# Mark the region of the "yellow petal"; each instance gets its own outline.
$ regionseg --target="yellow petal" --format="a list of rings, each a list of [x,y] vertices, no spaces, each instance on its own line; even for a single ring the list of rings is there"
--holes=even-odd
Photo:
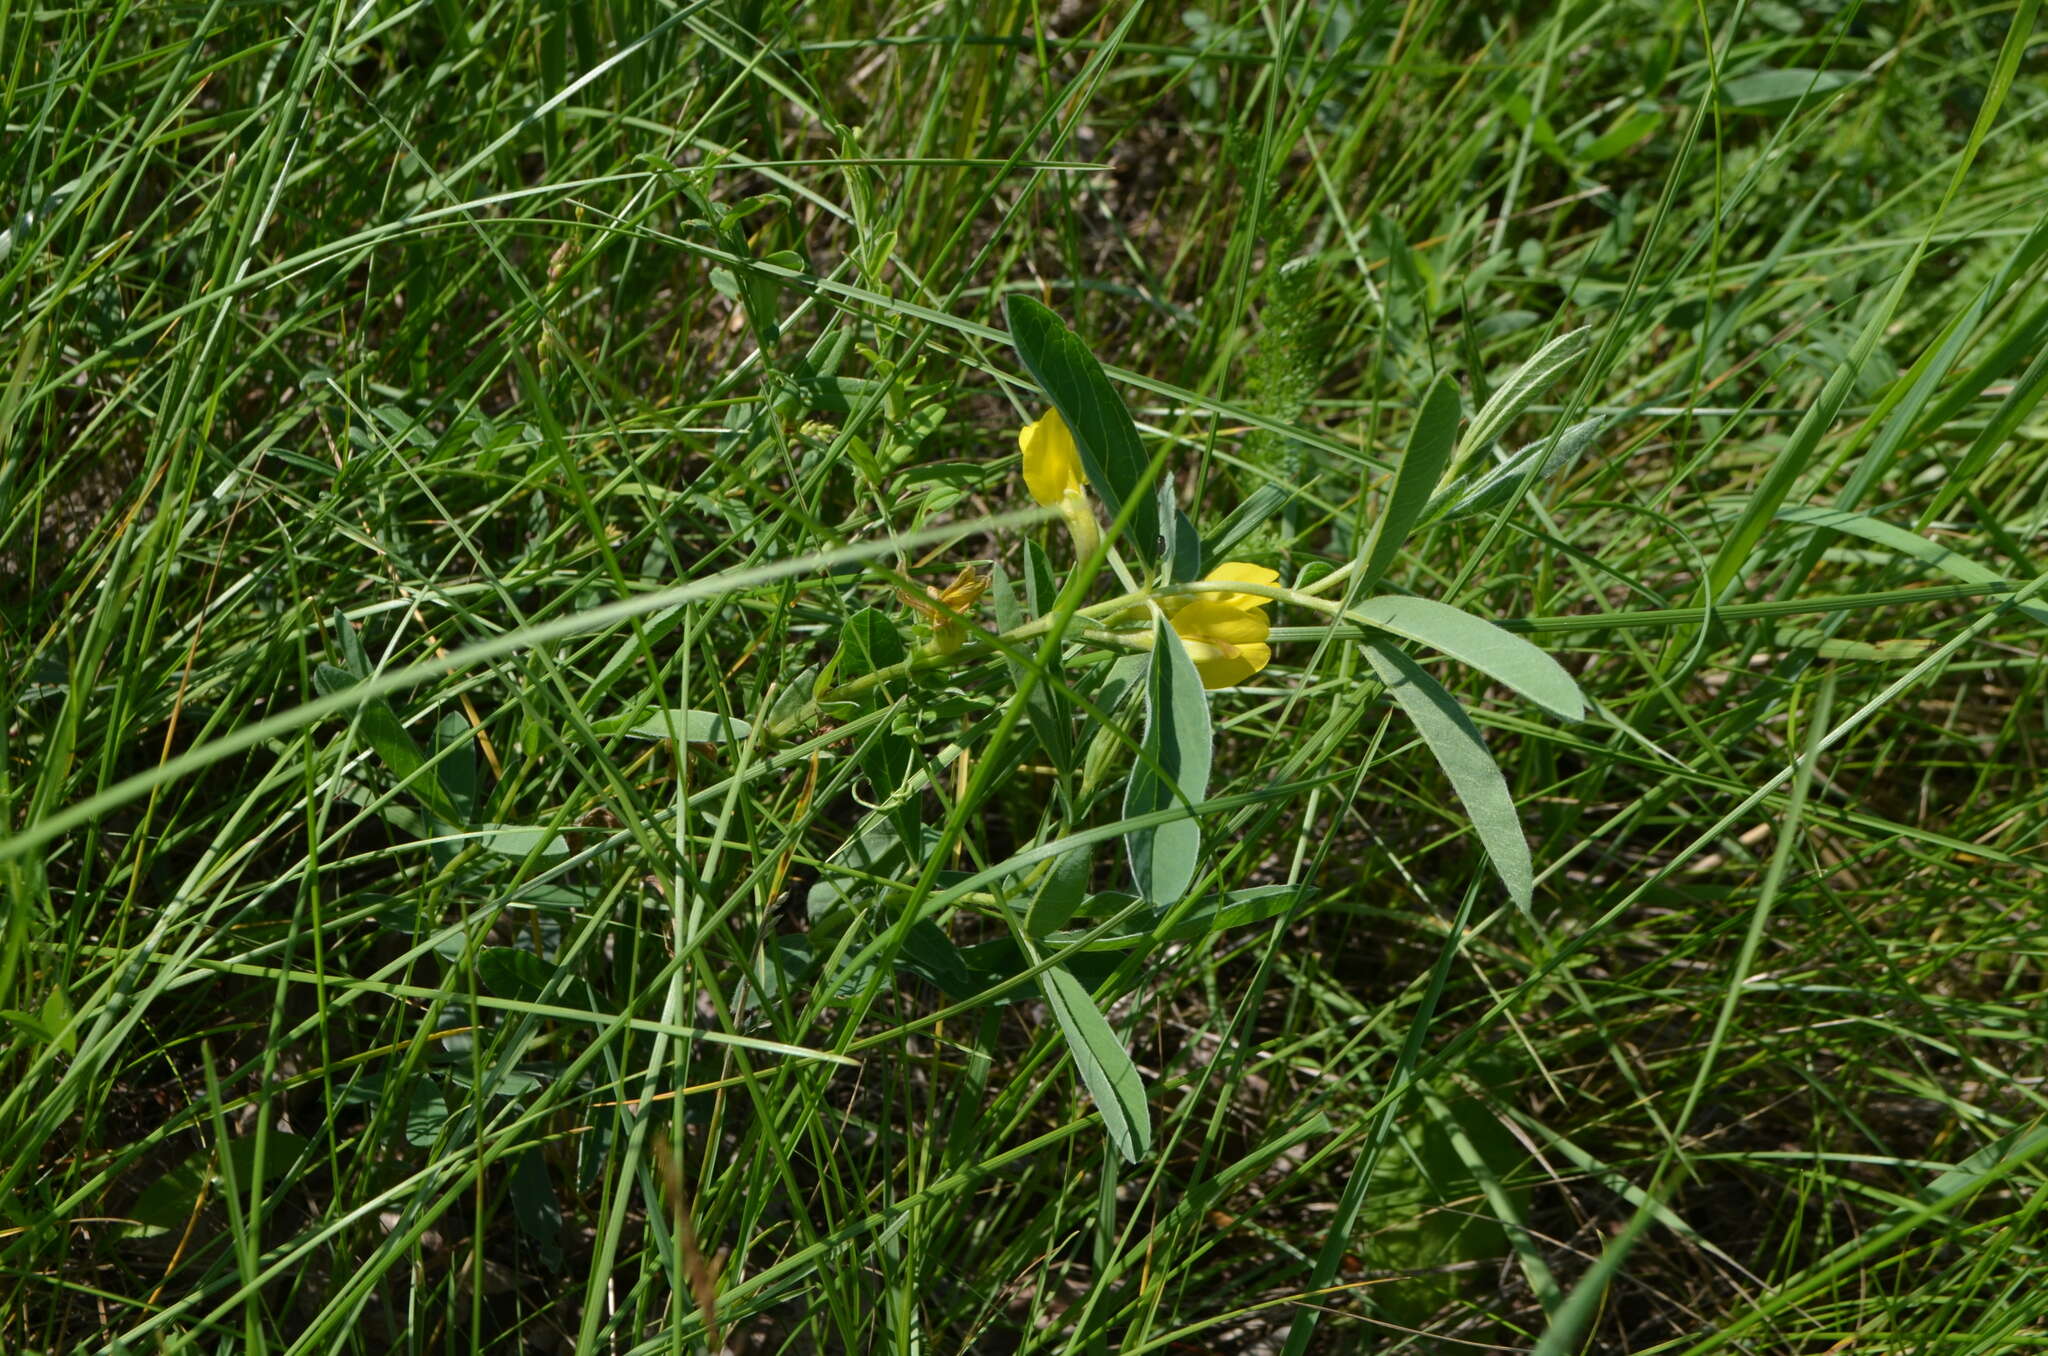
[[[1272,653],[1266,641],[1270,627],[1264,614],[1257,610],[1200,597],[1171,615],[1171,625],[1183,640],[1206,690],[1233,687],[1269,665]]]
[[[1205,582],[1241,582],[1262,585],[1275,585],[1280,577],[1278,571],[1248,562],[1226,562],[1205,575]],[[1262,595],[1245,593],[1205,594],[1199,596],[1205,600],[1212,600],[1243,608],[1264,607],[1275,600]]]
[[[1069,489],[1079,489],[1085,482],[1077,448],[1071,432],[1056,408],[1048,409],[1040,419],[1020,430],[1019,444],[1023,457],[1023,471],[1027,486],[1036,502],[1045,506],[1057,506]]]
[[[981,574],[972,565],[962,569],[946,589],[935,594],[938,601],[947,608],[963,613],[971,611],[989,586],[989,577]]]
[[[1262,612],[1216,601],[1203,596],[1173,614],[1170,624],[1184,639],[1207,642],[1218,646],[1235,647],[1264,643],[1271,627]]]
[[[1230,687],[1242,682],[1264,668],[1270,661],[1270,649],[1265,643],[1251,643],[1234,649],[1232,654],[1196,660],[1196,669],[1206,691]]]

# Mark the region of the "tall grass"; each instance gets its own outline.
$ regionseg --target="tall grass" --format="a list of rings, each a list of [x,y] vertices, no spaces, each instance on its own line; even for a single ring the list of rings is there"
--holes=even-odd
[[[2048,145],[2037,0],[1987,6],[1171,4],[427,3],[0,8],[0,834],[0,1348],[10,1352],[1124,1352],[2029,1350],[2048,1341],[2044,1171],[2042,533],[2048,525]],[[1426,647],[1408,647],[1483,729],[1536,870],[1526,911],[1504,890],[1467,806],[1346,622],[1276,603],[1273,666],[1210,699],[1216,741],[1193,904],[1132,929],[1120,784],[1151,748],[1102,635],[971,645],[854,694],[848,636],[916,646],[908,593],[996,563],[1028,617],[1047,612],[1071,550],[1019,482],[1015,430],[1045,407],[1004,319],[1013,295],[1050,304],[1105,365],[1192,520],[1210,533],[1250,503],[1232,552],[1300,589],[1369,552],[1432,385],[1448,377],[1473,416],[1562,334],[1586,338],[1466,469],[1534,447],[1552,466],[1410,536],[1377,587],[1489,617],[1566,665],[1590,709],[1567,724]],[[1077,1056],[1060,971],[1129,1054],[1150,1143],[1131,1154]],[[1087,909],[1047,934],[1001,868],[1053,841],[1091,846]],[[1188,910],[1280,885],[1285,908],[1214,918]]]

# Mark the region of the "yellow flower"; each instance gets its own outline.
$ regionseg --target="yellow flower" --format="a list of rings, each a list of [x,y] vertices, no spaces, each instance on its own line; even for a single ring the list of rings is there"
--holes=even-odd
[[[971,565],[962,569],[944,590],[927,586],[925,599],[898,588],[898,597],[923,618],[933,633],[929,648],[936,654],[949,655],[957,651],[964,642],[966,635],[963,618],[973,612],[980,598],[990,585],[990,578]]]
[[[1029,490],[1039,504],[1049,507],[1059,507],[1068,493],[1081,491],[1085,483],[1085,476],[1071,431],[1056,408],[1047,410],[1039,420],[1023,427],[1019,433],[1019,444],[1023,457],[1023,472]]]
[[[1171,614],[1170,622],[1193,661],[1205,689],[1212,690],[1233,686],[1263,669],[1270,661],[1269,624],[1262,609],[1273,600],[1258,594],[1221,592],[1196,594]],[[1277,571],[1244,562],[1228,562],[1207,574],[1204,582],[1276,583],[1279,577]]]
[[[963,568],[944,591],[927,588],[927,592],[943,607],[958,613],[970,613],[980,598],[990,586],[990,576],[982,574],[972,565]]]
[[[1206,575],[1204,582],[1237,582],[1268,586],[1277,584],[1280,576],[1277,570],[1245,562],[1228,562],[1215,568]],[[1264,595],[1252,593],[1205,593],[1195,595],[1198,601],[1220,603],[1242,608],[1257,608],[1266,606],[1274,600]]]
[[[1099,540],[1099,527],[1086,492],[1086,477],[1072,433],[1056,408],[1047,410],[1039,420],[1023,427],[1018,434],[1025,480],[1034,499],[1041,505],[1059,508],[1073,538],[1077,555],[1084,557],[1093,552]]]

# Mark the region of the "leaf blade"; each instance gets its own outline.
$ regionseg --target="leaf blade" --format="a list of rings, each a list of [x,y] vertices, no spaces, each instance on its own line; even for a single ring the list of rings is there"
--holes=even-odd
[[[1142,755],[1127,783],[1122,815],[1133,818],[1181,804],[1189,809],[1188,817],[1129,832],[1125,839],[1137,892],[1152,905],[1170,904],[1180,899],[1194,878],[1202,833],[1191,809],[1205,798],[1211,769],[1213,732],[1205,693],[1191,657],[1164,618],[1155,618],[1153,646],[1145,672],[1145,727],[1140,743]]]
[[[1366,655],[1389,692],[1410,719],[1444,771],[1465,808],[1495,870],[1519,909],[1529,914],[1533,893],[1533,866],[1505,780],[1479,732],[1455,699],[1408,655],[1389,644],[1367,642]]]
[[[1463,406],[1455,380],[1447,373],[1440,376],[1427,393],[1408,440],[1387,505],[1375,525],[1365,556],[1360,587],[1369,591],[1385,573],[1399,549],[1422,520],[1437,487],[1450,466]]]
[[[1095,1005],[1087,988],[1063,965],[1055,965],[1040,973],[1040,985],[1083,1081],[1102,1118],[1113,1146],[1126,1162],[1136,1162],[1151,1150],[1151,1124],[1143,1081],[1124,1046]]]
[[[1490,447],[1508,427],[1590,344],[1590,325],[1566,332],[1549,341],[1500,384],[1472,421],[1455,462],[1460,465]]]
[[[1428,646],[1504,684],[1528,700],[1563,719],[1575,722],[1585,719],[1584,698],[1575,680],[1553,657],[1525,639],[1458,608],[1431,599],[1384,594],[1361,603],[1347,614],[1367,625]]]

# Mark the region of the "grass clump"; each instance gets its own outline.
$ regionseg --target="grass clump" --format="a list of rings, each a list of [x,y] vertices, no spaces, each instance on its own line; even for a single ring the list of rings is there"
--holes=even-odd
[[[2046,268],[2038,8],[1243,5],[497,4],[47,11],[1,19],[0,358],[0,1350],[658,1352],[2026,1349],[2043,1330],[2041,766]]]

